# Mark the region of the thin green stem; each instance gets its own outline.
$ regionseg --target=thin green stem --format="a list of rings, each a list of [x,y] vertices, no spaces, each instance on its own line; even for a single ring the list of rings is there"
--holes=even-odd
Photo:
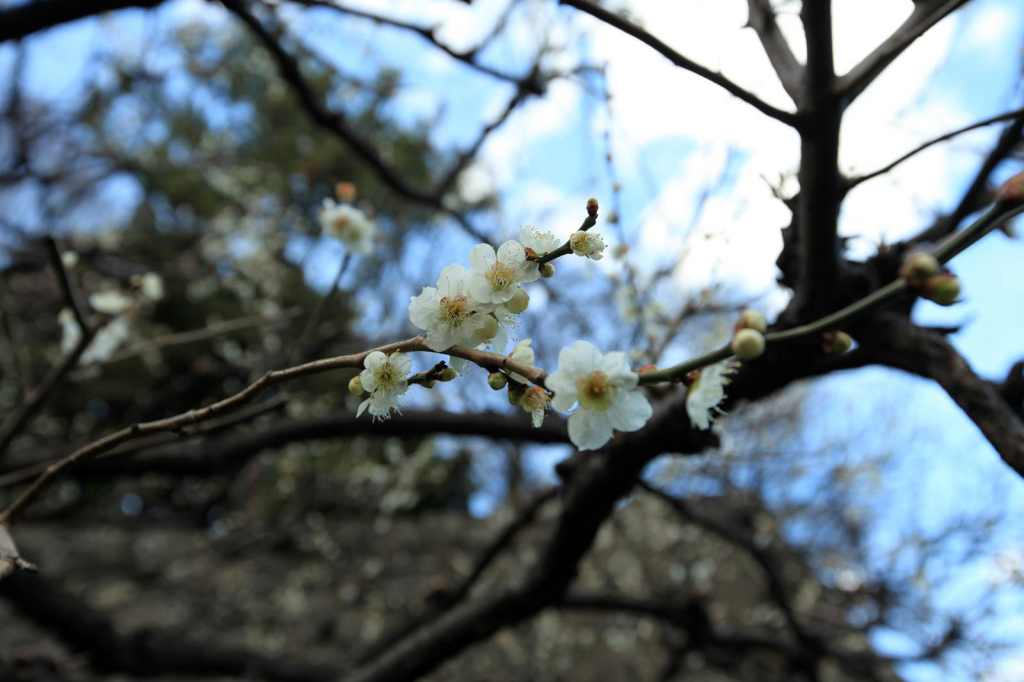
[[[766,345],[782,345],[792,343],[839,328],[895,299],[910,289],[903,279],[897,279],[844,308],[810,323],[786,330],[765,335]],[[993,206],[968,227],[955,234],[934,249],[933,254],[940,263],[947,262],[983,237],[987,233],[1006,220],[1024,211],[1024,204],[1001,202],[996,202]],[[669,368],[639,374],[639,383],[645,385],[681,380],[690,372],[729,358],[734,355],[728,344],[723,347]]]

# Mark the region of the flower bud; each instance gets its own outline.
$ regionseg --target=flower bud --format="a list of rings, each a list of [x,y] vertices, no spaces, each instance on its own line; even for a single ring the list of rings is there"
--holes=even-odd
[[[930,278],[939,274],[941,267],[936,258],[930,253],[917,251],[911,254],[904,260],[899,272],[900,276],[912,286],[918,286]]]
[[[734,328],[734,332],[743,329],[752,329],[762,334],[766,333],[767,327],[767,321],[763,314],[757,311],[751,310],[746,310],[740,316]]]
[[[504,305],[508,310],[515,314],[519,314],[525,311],[529,304],[530,298],[527,292],[520,287],[519,286],[511,299],[505,302]]]
[[[493,372],[488,377],[488,385],[494,390],[502,390],[507,384],[507,378],[502,372]]]
[[[500,328],[497,320],[492,314],[485,314],[483,320],[483,325],[477,333],[478,337],[483,340],[488,340],[494,338]]]
[[[546,410],[548,403],[548,398],[543,388],[539,386],[531,386],[522,392],[520,404],[524,411],[531,413],[537,410]]]
[[[683,377],[681,381],[688,388],[698,381],[701,373],[700,370],[692,370]]]
[[[587,213],[592,217],[596,218],[598,213],[599,207],[598,200],[593,197],[588,199],[586,206]]]
[[[1024,172],[1015,175],[1005,182],[995,193],[995,201],[1018,202],[1024,201]]]
[[[958,278],[954,275],[946,273],[934,276],[924,282],[921,288],[922,295],[942,306],[950,306],[957,302],[961,290]]]
[[[425,381],[423,381],[420,385],[425,388],[429,389],[433,388],[436,384],[436,380],[429,380]]]
[[[551,262],[547,262],[539,265],[539,272],[542,278],[550,278],[554,276],[555,272],[555,267]]]
[[[443,382],[449,382],[457,378],[458,374],[453,368],[449,367],[445,367],[439,374],[438,379]]]
[[[352,394],[357,395],[361,395],[364,391],[361,380],[360,376],[358,374],[350,380],[348,385],[348,389]]]
[[[752,360],[762,355],[765,348],[765,340],[763,335],[757,330],[748,328],[739,330],[735,335],[730,345],[731,350],[736,356],[742,360]]]
[[[524,393],[524,391],[520,388],[511,387],[507,393],[509,402],[512,406],[517,406],[521,405]]]
[[[355,184],[351,182],[338,182],[335,187],[335,195],[339,201],[350,202],[354,201],[357,193]]]
[[[852,338],[846,333],[842,331],[830,331],[821,335],[821,345],[823,352],[829,355],[840,355],[848,351],[852,345]]]

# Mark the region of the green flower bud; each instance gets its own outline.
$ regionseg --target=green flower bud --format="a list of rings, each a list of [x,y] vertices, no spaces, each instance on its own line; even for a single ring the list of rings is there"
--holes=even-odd
[[[763,335],[758,331],[754,329],[741,329],[735,335],[730,345],[731,350],[736,356],[742,360],[752,360],[762,355],[765,348],[765,340]]]
[[[547,262],[539,265],[539,272],[542,278],[550,278],[554,276],[555,272],[555,267],[551,262]]]
[[[425,381],[423,381],[420,385],[425,388],[429,389],[433,388],[436,384],[436,380],[429,380]]]
[[[492,339],[498,332],[499,328],[499,324],[496,318],[492,315],[488,313],[483,315],[483,324],[480,328],[474,335],[475,345]]]
[[[438,380],[444,382],[448,382],[453,380],[457,378],[458,374],[455,370],[450,367],[446,367],[439,373]]]
[[[522,389],[510,388],[508,392],[508,399],[511,405],[515,406],[519,406],[522,404],[523,398],[524,393]]]
[[[363,394],[364,390],[361,381],[360,377],[357,373],[350,381],[348,385],[348,390],[353,394],[358,396]]]
[[[766,333],[767,327],[767,321],[762,313],[752,310],[746,310],[741,315],[735,326],[734,331],[738,331],[741,329],[752,329],[762,334]]]
[[[943,306],[950,306],[958,301],[961,290],[960,284],[958,279],[955,275],[949,274],[942,274],[929,278],[921,287],[922,293],[925,297]]]
[[[507,384],[507,378],[502,372],[494,372],[488,376],[488,385],[494,390],[502,390]]]
[[[503,304],[510,311],[515,314],[520,314],[526,310],[529,304],[530,298],[528,294],[519,286],[511,299]]]
[[[900,276],[912,286],[918,286],[927,280],[939,274],[941,269],[939,262],[932,254],[920,251],[910,254],[904,261],[899,272]]]
[[[823,351],[829,355],[840,355],[848,351],[852,345],[852,338],[846,333],[842,331],[830,331],[821,335],[821,346]]]

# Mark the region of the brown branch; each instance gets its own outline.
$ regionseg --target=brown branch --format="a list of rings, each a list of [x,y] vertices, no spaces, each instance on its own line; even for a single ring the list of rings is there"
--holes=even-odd
[[[93,0],[87,3],[80,0],[38,0],[0,11],[0,43],[12,40],[17,40],[52,27],[109,11],[132,7],[151,8],[161,5],[164,0]]]
[[[1006,464],[1020,475],[1024,477],[1024,423],[1002,397],[996,387],[977,376],[966,361],[943,336],[920,329],[905,319],[892,315],[881,317],[871,332],[869,350],[876,362],[935,380],[975,424]]]
[[[846,179],[846,189],[849,190],[863,182],[889,172],[898,165],[919,153],[934,145],[951,139],[964,133],[1004,121],[1013,119],[1024,120],[1024,107],[986,119],[955,130],[925,142],[916,147],[885,166],[869,173]]]
[[[966,217],[985,206],[992,198],[987,190],[989,178],[994,171],[1013,151],[1019,144],[1024,134],[1024,116],[1016,119],[1006,127],[993,149],[988,154],[957,206],[951,213],[940,217],[933,224],[907,242],[910,247],[923,243],[935,242],[955,231]]]
[[[727,78],[722,74],[711,70],[687,58],[645,30],[620,16],[588,0],[560,0],[560,4],[569,5],[633,37],[651,47],[674,64],[717,85],[767,115],[788,125],[797,127],[800,122],[796,114],[779,109],[767,103]]]
[[[480,241],[486,241],[484,237],[471,226],[467,218],[457,211],[445,205],[443,197],[435,192],[421,190],[408,184],[399,172],[385,162],[378,152],[352,128],[344,115],[328,110],[321,102],[303,75],[297,60],[284,49],[277,38],[249,11],[247,0],[221,0],[222,4],[242,21],[264,46],[277,64],[281,76],[296,94],[300,103],[315,123],[342,140],[395,192],[406,199],[431,208],[455,218],[464,229]]]
[[[776,22],[776,16],[769,0],[748,0],[748,26],[756,32],[769,59],[786,92],[796,102],[800,95],[800,86],[804,73],[803,66],[797,61]]]
[[[344,14],[369,20],[375,23],[412,32],[420,36],[454,59],[482,73],[497,79],[520,85],[526,81],[515,76],[484,65],[477,61],[476,56],[486,47],[487,39],[483,43],[465,51],[458,51],[441,42],[437,37],[435,28],[426,27],[358,9],[343,6],[329,0],[290,0],[291,2],[309,7],[316,7],[330,9]],[[532,94],[543,95],[543,90],[537,90]],[[502,27],[500,21],[497,28]]]
[[[271,386],[303,377],[343,368],[362,368],[364,360],[372,352],[431,352],[423,335],[410,339],[354,354],[319,360],[285,369],[268,372],[260,379],[234,395],[213,404],[172,417],[130,426],[100,439],[76,451],[50,467],[13,503],[0,516],[0,522],[9,527],[15,523],[21,514],[67,470],[90,461],[127,441],[156,433],[179,432],[232,410],[248,402]],[[490,370],[506,369],[527,377],[532,382],[542,386],[546,374],[542,369],[513,361],[500,354],[455,346],[444,351],[444,353],[465,359]]]
[[[843,102],[843,107],[847,106],[857,97],[905,50],[917,39],[944,18],[967,3],[970,0],[916,0],[913,12],[895,32],[857,65],[835,83],[834,91]]]

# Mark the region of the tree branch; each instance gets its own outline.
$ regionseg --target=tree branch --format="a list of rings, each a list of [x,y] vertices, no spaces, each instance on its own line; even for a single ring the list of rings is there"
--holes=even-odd
[[[674,64],[719,86],[763,113],[790,126],[798,127],[799,119],[796,114],[782,110],[768,104],[752,93],[744,89],[721,74],[688,59],[642,28],[588,0],[559,0],[561,4],[568,5],[588,14],[609,25],[620,30],[653,48]]]
[[[152,8],[161,4],[164,0],[93,0],[87,3],[80,0],[37,0],[8,9],[0,10],[0,43],[12,40],[17,40],[55,26],[109,11],[133,7],[144,8]]]
[[[877,362],[936,381],[975,424],[1006,464],[1020,475],[1024,477],[1024,423],[1007,403],[993,385],[977,376],[966,361],[944,337],[921,329],[903,318],[889,315],[880,318],[872,332],[869,350]]]
[[[804,67],[797,61],[776,22],[776,16],[769,0],[748,0],[748,26],[756,32],[771,63],[784,88],[795,103],[800,96],[800,85],[804,76]]]
[[[869,173],[846,179],[846,190],[851,189],[861,183],[889,172],[898,165],[919,153],[934,145],[951,139],[962,134],[1003,121],[1014,119],[1024,122],[1024,107],[992,117],[949,132],[925,142],[916,147],[885,166]]]
[[[834,90],[846,107],[857,97],[905,50],[917,39],[944,18],[967,3],[970,0],[916,0],[914,10],[906,20],[894,33],[850,71],[836,82]]]

